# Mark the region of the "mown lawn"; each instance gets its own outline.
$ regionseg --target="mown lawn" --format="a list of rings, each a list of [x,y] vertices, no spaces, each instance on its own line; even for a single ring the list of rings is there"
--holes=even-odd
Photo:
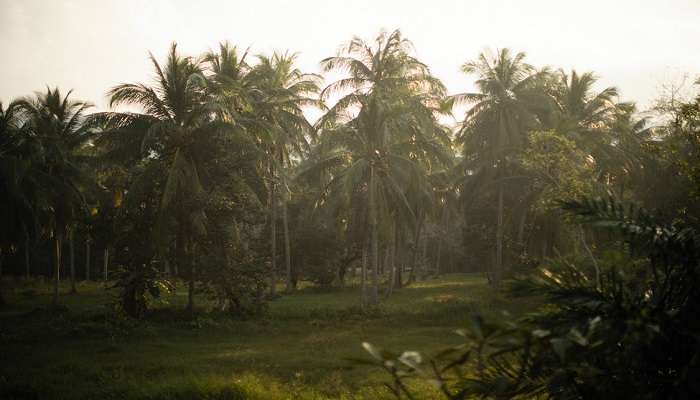
[[[0,398],[5,399],[285,399],[372,399],[391,398],[382,386],[387,377],[378,370],[354,364],[348,359],[367,357],[359,344],[364,341],[395,350],[419,350],[427,356],[460,341],[454,330],[464,326],[469,315],[475,313],[498,316],[503,309],[516,314],[529,307],[527,303],[512,303],[488,286],[481,276],[454,275],[418,283],[398,291],[377,308],[362,310],[357,287],[327,292],[309,288],[271,301],[268,316],[241,322],[218,314],[201,312],[195,321],[189,321],[177,311],[185,296],[184,291],[175,293],[144,323],[115,317],[109,310],[110,296],[99,284],[80,284],[77,295],[63,294],[64,311],[53,311],[41,305],[49,302],[48,285],[36,282],[12,285],[8,298],[11,305],[0,311]],[[424,398],[433,398],[432,389],[427,384],[415,383]]]

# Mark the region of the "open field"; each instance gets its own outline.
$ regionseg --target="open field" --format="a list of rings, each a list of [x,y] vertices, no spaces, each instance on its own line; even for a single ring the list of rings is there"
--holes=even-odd
[[[394,350],[418,350],[430,354],[460,341],[453,331],[462,326],[471,313],[498,315],[502,309],[517,314],[529,305],[508,303],[479,276],[453,275],[422,282],[398,291],[376,309],[362,310],[357,288],[328,291],[306,288],[297,293],[273,300],[267,317],[246,321],[236,321],[222,315],[201,312],[195,321],[188,321],[179,313],[163,308],[155,311],[145,323],[118,319],[109,311],[110,295],[98,284],[81,284],[77,295],[63,294],[64,312],[49,311],[41,305],[49,303],[49,287],[37,282],[16,284],[8,294],[10,305],[0,315],[0,397],[23,399],[187,399],[191,398],[228,399],[256,398],[260,399],[391,398],[381,384],[387,377],[378,370],[354,364],[347,359],[366,357],[359,343],[365,341]],[[184,284],[180,290],[165,300],[171,304],[185,303]],[[431,387],[419,389],[430,399]],[[200,295],[200,305],[207,306]]]

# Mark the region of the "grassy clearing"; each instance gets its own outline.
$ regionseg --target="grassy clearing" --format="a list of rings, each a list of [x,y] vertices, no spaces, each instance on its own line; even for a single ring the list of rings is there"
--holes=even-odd
[[[18,284],[10,291],[8,299],[12,305],[0,312],[0,398],[35,399],[191,399],[324,399],[328,398],[371,399],[390,398],[381,384],[387,377],[372,368],[353,365],[348,359],[366,356],[360,346],[362,341],[397,350],[419,350],[428,355],[460,341],[453,331],[462,326],[471,312],[496,315],[502,310],[518,313],[529,305],[508,303],[478,276],[454,275],[420,283],[400,290],[375,309],[361,310],[357,288],[329,291],[306,288],[297,293],[274,300],[266,317],[248,321],[237,321],[215,314],[200,314],[196,321],[187,321],[171,309],[183,302],[185,291],[175,293],[156,311],[149,321],[140,323],[116,318],[107,310],[111,298],[99,284],[80,284],[77,295],[62,295],[66,310],[58,312],[37,307],[49,301],[49,286],[38,282]],[[432,388],[420,387],[425,398],[430,398]]]

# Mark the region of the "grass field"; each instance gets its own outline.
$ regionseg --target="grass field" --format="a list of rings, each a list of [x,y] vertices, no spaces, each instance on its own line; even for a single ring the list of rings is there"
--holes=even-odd
[[[42,305],[49,303],[49,285],[37,282],[17,284],[6,294],[11,305],[0,311],[0,398],[5,399],[306,399],[372,399],[391,398],[381,384],[387,378],[381,371],[354,364],[347,359],[367,357],[359,344],[364,341],[395,350],[418,350],[427,355],[460,341],[454,330],[464,326],[469,315],[476,312],[496,316],[504,309],[517,314],[529,305],[508,303],[479,276],[454,275],[418,283],[398,291],[378,307],[368,310],[361,309],[357,287],[327,292],[309,288],[271,301],[268,316],[254,320],[238,321],[217,314],[201,312],[195,321],[186,320],[177,310],[184,301],[184,287],[165,300],[170,306],[162,305],[145,323],[116,318],[109,310],[111,295],[98,284],[81,284],[76,295],[63,294],[64,311],[51,311]],[[432,388],[416,383],[425,398],[432,398]]]

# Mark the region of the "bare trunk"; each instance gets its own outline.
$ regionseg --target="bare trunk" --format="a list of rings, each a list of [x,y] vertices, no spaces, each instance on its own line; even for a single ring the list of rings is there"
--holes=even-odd
[[[371,230],[372,264],[372,286],[371,301],[376,304],[378,301],[378,276],[379,260],[378,237],[378,229],[376,224],[371,224]]]
[[[30,241],[29,236],[30,235],[26,234],[25,239],[24,254],[25,260],[26,278],[29,279],[31,275],[30,266],[31,266],[30,259],[30,251],[29,253]]]
[[[286,201],[282,201],[282,213],[284,237],[285,253],[286,275],[286,293],[290,293],[295,290],[294,283],[292,277],[291,254],[290,240],[289,235],[287,206]]]
[[[521,216],[518,230],[518,234],[517,241],[521,248],[521,252],[525,253],[525,242],[524,237],[527,214],[527,210],[524,210],[522,215]]]
[[[88,237],[85,244],[86,248],[85,272],[85,277],[86,281],[90,281],[90,277],[91,253],[91,241],[89,237]]]
[[[397,233],[398,229],[397,224],[395,221],[393,229],[394,232],[392,241],[386,250],[385,263],[389,270],[389,275],[387,291],[386,293],[387,297],[392,294],[396,284],[397,275],[395,255],[396,255],[396,249]]]
[[[411,269],[409,272],[409,276],[406,285],[409,285],[415,281],[415,271],[417,267],[420,241],[421,233],[424,220],[424,214],[420,213],[414,236],[414,240],[413,244],[411,262]]]
[[[437,247],[435,269],[437,275],[441,275],[441,260],[442,244],[446,238],[440,238],[439,236]],[[447,203],[443,207],[439,224],[438,223],[439,228],[442,228],[442,224],[445,222],[447,214]]]
[[[402,286],[402,267],[398,261],[397,263],[397,257],[399,242],[399,232],[398,221],[395,221],[394,230],[394,242],[392,246],[392,254],[391,258],[392,262],[392,269],[394,273],[393,281],[396,288],[400,289]]]
[[[56,235],[54,239],[55,250],[54,277],[54,286],[52,304],[56,305],[58,304],[59,292],[60,275],[62,238],[60,235]]]
[[[171,273],[170,262],[167,258],[165,261],[164,259],[164,272],[166,277],[170,277]],[[228,266],[228,263],[227,264]]]
[[[271,226],[271,265],[270,288],[270,295],[274,297],[276,294],[276,286],[277,278],[276,274],[277,270],[276,261],[276,227],[277,213],[275,188],[276,184],[274,181],[274,171],[272,165],[270,168],[272,179],[270,194],[270,212],[271,218],[270,222]]]
[[[2,288],[2,269],[3,259],[3,255],[0,250],[0,307],[5,305],[7,303],[6,302],[3,295]]]
[[[362,253],[361,276],[361,287],[362,305],[366,304],[367,300],[367,289],[366,285],[367,277],[367,266],[368,256],[369,240],[365,240],[362,245]]]
[[[494,277],[496,283],[501,281],[503,270],[503,196],[504,186],[502,181],[500,181],[498,189],[498,200],[497,221],[496,244],[496,256],[494,272]]]
[[[196,261],[195,245],[190,244],[188,249],[189,251],[189,263],[190,265],[188,277],[188,294],[187,311],[191,319],[194,315],[194,298],[195,276],[196,272],[195,259]]]
[[[107,284],[108,276],[109,253],[109,250],[106,246],[104,249],[103,256],[103,263],[104,281],[105,285]]]
[[[72,294],[77,293],[76,285],[75,272],[75,263],[74,240],[74,228],[69,233],[69,245],[70,267],[71,291]]]

